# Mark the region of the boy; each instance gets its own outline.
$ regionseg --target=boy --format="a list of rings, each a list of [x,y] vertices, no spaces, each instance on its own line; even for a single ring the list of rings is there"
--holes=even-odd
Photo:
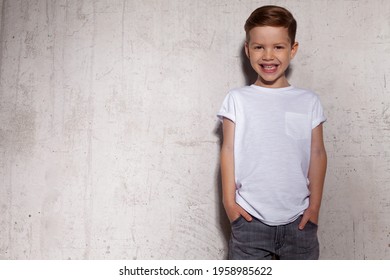
[[[310,91],[296,88],[288,83],[285,72],[298,49],[298,44],[295,40],[296,22],[290,12],[279,6],[264,6],[255,10],[246,21],[245,27],[246,35],[245,50],[252,67],[259,74],[256,81],[253,85],[229,91],[217,116],[223,121],[223,142],[221,152],[221,165],[223,196],[223,203],[228,217],[231,223],[232,232],[229,244],[229,259],[319,259],[319,246],[317,236],[317,226],[327,161],[323,140],[322,124],[326,119],[320,102],[316,94]]]

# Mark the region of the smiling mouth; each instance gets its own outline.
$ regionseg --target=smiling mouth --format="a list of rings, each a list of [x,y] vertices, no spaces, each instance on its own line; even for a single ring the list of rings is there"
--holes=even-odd
[[[268,73],[272,73],[276,72],[277,69],[279,65],[275,64],[262,64],[260,65],[264,72]]]

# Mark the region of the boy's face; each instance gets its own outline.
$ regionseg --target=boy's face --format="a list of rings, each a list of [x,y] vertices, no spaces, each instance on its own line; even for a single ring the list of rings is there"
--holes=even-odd
[[[287,28],[281,27],[261,26],[263,27],[255,27],[249,31],[249,41],[245,43],[245,50],[248,57],[253,68],[258,74],[258,78],[255,84],[264,87],[277,88],[289,86],[285,74],[290,62],[296,54],[298,48],[298,44],[296,41],[292,46],[288,33]]]

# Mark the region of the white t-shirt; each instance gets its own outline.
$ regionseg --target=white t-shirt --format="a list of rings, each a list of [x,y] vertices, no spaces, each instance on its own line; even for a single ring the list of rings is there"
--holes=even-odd
[[[283,225],[293,221],[302,214],[309,204],[308,175],[311,145],[311,130],[326,120],[318,95],[310,91],[291,86],[283,88],[268,88],[252,85],[241,88],[231,90],[226,97],[218,114],[219,119],[227,118],[235,122],[234,155],[236,190],[236,202],[254,217],[269,225]]]

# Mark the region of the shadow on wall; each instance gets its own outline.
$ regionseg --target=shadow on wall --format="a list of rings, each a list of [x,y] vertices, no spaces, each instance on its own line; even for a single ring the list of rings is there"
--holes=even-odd
[[[216,167],[216,174],[215,178],[216,178],[217,193],[218,199],[217,198],[218,203],[217,212],[217,216],[220,227],[227,248],[227,246],[230,236],[230,223],[225,212],[222,201],[222,182],[220,164],[218,163]],[[217,135],[219,139],[219,151],[221,150],[223,138],[222,129],[222,123],[218,122],[214,131],[215,135]],[[224,259],[227,259],[227,254],[225,254]],[[218,157],[219,159],[220,157],[220,152]]]
[[[225,240],[225,244],[228,244],[230,237],[231,230],[229,221],[225,212],[222,201],[222,181],[220,167],[219,162],[216,168],[216,184],[218,192],[218,211],[217,216],[219,220],[221,231]],[[241,60],[241,67],[245,80],[245,85],[250,85],[256,82],[257,78],[257,73],[253,69],[245,52],[245,41],[244,41],[239,51]],[[221,150],[223,139],[222,123],[218,122],[214,130],[214,134],[219,138],[219,151]],[[291,64],[286,72],[286,77],[289,78],[292,72]],[[226,260],[227,255],[223,256]]]
[[[250,85],[254,83],[257,79],[257,74],[253,69],[247,56],[245,52],[245,41],[244,41],[240,50],[241,66],[242,70],[245,80],[245,85]]]

